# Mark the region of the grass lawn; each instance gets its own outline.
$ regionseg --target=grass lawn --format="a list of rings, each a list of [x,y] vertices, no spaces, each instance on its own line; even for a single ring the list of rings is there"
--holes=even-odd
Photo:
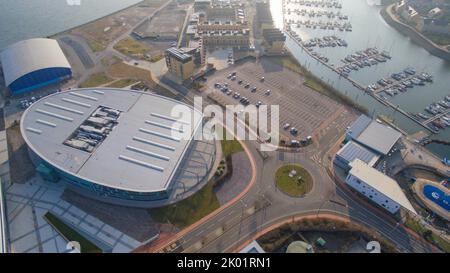
[[[104,72],[100,73],[92,74],[86,81],[81,84],[80,83],[80,88],[97,87],[108,83],[112,81],[112,79],[108,77]]]
[[[189,226],[215,210],[220,207],[220,205],[213,190],[213,183],[209,182],[205,187],[190,197],[175,204],[159,208],[150,209],[149,212],[153,219],[162,223],[168,222],[180,228],[184,228]]]
[[[300,66],[296,60],[290,57],[281,57],[283,58],[279,58],[275,59],[275,61],[285,68],[286,68],[301,75],[304,75],[305,73],[304,69]]]
[[[139,80],[146,82],[151,85],[151,87],[155,86],[156,84],[152,79],[150,71],[140,68],[133,66],[131,66],[127,64],[122,62],[118,62],[109,66],[107,71],[110,76],[111,74],[111,77],[118,78],[131,78]]]
[[[118,88],[123,88],[131,85],[139,81],[132,79],[120,79],[122,80],[118,80],[108,85],[107,86],[107,87]]]
[[[97,40],[89,39],[87,41],[89,46],[93,51],[94,52],[100,52],[104,50],[105,50],[106,47],[101,43],[96,41]]]
[[[306,79],[303,84],[308,87],[318,92],[325,92],[325,90],[323,86],[319,83],[315,81],[312,79]]]
[[[44,216],[44,219],[54,228],[55,228],[58,233],[68,241],[75,241],[79,243],[81,248],[81,253],[100,253],[104,252],[100,248],[90,241],[84,237],[79,233],[66,224],[57,217],[48,211]]]
[[[243,151],[243,148],[238,140],[235,139],[231,140],[227,140],[226,137],[226,131],[227,130],[223,129],[223,136],[221,142],[223,156],[224,158],[238,152]],[[216,128],[217,130],[220,128]]]
[[[150,59],[151,62],[157,62],[164,58],[164,55],[162,54],[156,54],[158,55],[153,55]]]
[[[139,57],[143,58],[145,54],[149,52],[150,48],[144,44],[137,41],[131,38],[125,38],[114,45],[114,49],[115,49],[122,53],[126,55],[132,56]]]
[[[119,57],[115,56],[110,56],[112,57],[105,57],[101,59],[101,62],[104,67],[108,67],[114,64],[122,62],[122,61]]]
[[[286,165],[279,168],[276,173],[275,177],[275,181],[278,188],[285,193],[291,196],[298,197],[302,196],[311,191],[313,185],[313,181],[311,176],[305,169],[298,165]],[[295,176],[289,178],[289,174],[293,169],[297,172]],[[299,181],[297,177],[301,176],[303,179]]]
[[[439,248],[447,253],[450,253],[450,243],[449,243],[434,233],[430,232],[429,230],[425,228],[415,220],[409,217],[408,217],[405,223],[405,226],[409,228],[419,234],[423,236],[426,240],[435,245],[439,247]],[[426,235],[429,234],[428,236]]]
[[[243,151],[243,149],[241,145],[238,140],[234,139],[235,140],[221,140],[221,144],[223,153],[223,156],[226,157],[238,152]]]
[[[349,97],[332,88],[328,88],[318,81],[312,78],[308,77],[307,76],[303,84],[304,85],[310,88],[315,91],[324,95],[342,104],[347,105],[356,109],[360,111],[361,112],[366,113],[369,111],[365,107],[359,104],[354,101]]]

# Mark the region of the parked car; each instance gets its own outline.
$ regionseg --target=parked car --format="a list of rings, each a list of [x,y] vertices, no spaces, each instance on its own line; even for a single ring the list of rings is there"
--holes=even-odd
[[[291,146],[294,147],[299,147],[300,145],[300,141],[296,140],[291,140]]]
[[[294,127],[293,126],[290,130],[291,134],[295,135],[298,134],[298,130]]]

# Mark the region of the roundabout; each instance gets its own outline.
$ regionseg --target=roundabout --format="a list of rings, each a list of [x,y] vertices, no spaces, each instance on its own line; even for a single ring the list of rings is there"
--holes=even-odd
[[[312,190],[313,186],[313,181],[312,177],[308,171],[301,166],[296,164],[289,164],[280,167],[276,172],[275,177],[275,183],[277,188],[284,193],[292,197],[303,197]]]

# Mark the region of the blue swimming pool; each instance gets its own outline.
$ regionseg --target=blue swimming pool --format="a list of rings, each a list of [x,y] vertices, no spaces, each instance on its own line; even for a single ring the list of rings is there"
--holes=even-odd
[[[424,195],[429,199],[444,209],[448,212],[450,211],[450,196],[440,189],[434,186],[430,185],[425,185],[423,191]]]

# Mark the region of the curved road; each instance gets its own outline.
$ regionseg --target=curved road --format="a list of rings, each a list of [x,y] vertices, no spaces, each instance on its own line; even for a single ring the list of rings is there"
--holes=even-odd
[[[247,141],[243,143],[246,151],[256,171],[255,181],[246,192],[232,201],[230,205],[223,207],[177,235],[175,240],[171,240],[170,244],[176,241],[180,247],[177,251],[214,253],[233,251],[261,231],[277,223],[296,216],[330,214],[346,217],[356,222],[375,230],[394,243],[401,252],[434,252],[439,251],[422,239],[411,234],[394,221],[387,213],[382,213],[351,195],[329,176],[325,167],[310,158],[314,155],[320,155],[321,159],[325,158],[326,153],[334,143],[328,145],[320,150],[312,149],[305,153],[293,153],[280,151],[266,152],[264,157],[258,149],[260,145],[255,141]],[[279,167],[288,163],[296,163],[301,165],[310,172],[314,180],[314,185],[312,191],[302,198],[296,198],[290,197],[277,190],[273,179],[276,171]]]

